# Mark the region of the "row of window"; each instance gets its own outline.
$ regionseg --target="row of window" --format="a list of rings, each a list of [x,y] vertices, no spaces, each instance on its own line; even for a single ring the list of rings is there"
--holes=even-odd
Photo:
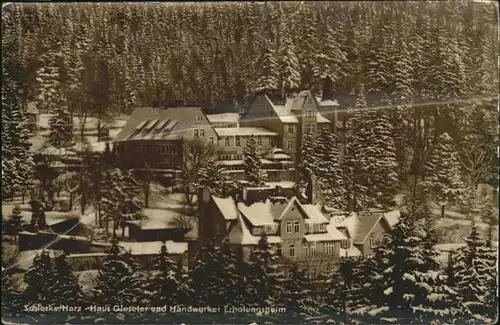
[[[229,154],[224,154],[219,156],[219,160],[243,160],[243,155],[241,154],[237,154],[233,155]]]
[[[121,146],[117,147],[117,151],[120,153],[128,152],[133,153],[143,153],[150,154],[148,153],[159,154],[176,154],[180,153],[181,149],[177,146],[167,145],[164,145],[160,146],[135,146],[125,147]]]
[[[312,256],[316,255],[316,242],[312,242],[310,243],[304,243],[302,246],[302,256]],[[333,242],[326,242],[325,245],[325,254],[328,255],[334,255],[335,251],[335,243]],[[296,257],[296,249],[295,244],[290,244],[289,247],[289,257]]]
[[[308,224],[306,223],[305,225],[306,229],[306,233],[313,233],[314,231],[314,224]],[[326,230],[326,224],[319,224],[318,229],[319,232],[325,232]]]
[[[296,233],[300,233],[300,222],[298,221],[288,221],[286,224],[286,233],[289,234]]]
[[[264,138],[261,136],[257,136],[256,139],[257,145],[263,145],[264,143],[267,145],[273,145],[273,141],[272,139]],[[234,139],[235,146],[241,146],[241,136],[235,136],[235,141]],[[231,145],[230,142],[231,137],[225,137],[224,140],[224,144],[225,146],[229,146]]]

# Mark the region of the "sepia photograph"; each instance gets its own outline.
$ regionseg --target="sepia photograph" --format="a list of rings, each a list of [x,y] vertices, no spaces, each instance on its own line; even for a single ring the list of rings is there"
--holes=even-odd
[[[1,31],[2,249],[2,324],[174,324],[178,325],[381,324],[477,325],[498,323],[499,137],[499,6],[496,1],[474,0],[429,1],[67,2],[3,2]]]

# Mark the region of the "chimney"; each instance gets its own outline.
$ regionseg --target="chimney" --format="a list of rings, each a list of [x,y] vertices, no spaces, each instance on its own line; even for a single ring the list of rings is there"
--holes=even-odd
[[[248,201],[248,191],[247,187],[244,187],[243,189],[242,198],[245,203],[249,202]]]

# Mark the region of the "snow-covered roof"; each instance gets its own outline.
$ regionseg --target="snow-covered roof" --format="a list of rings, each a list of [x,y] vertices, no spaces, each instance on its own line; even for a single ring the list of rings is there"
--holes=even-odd
[[[208,114],[206,115],[210,123],[238,123],[239,119],[239,113],[221,113],[219,114]]]
[[[305,236],[306,241],[310,242],[331,241],[339,241],[347,239],[343,234],[334,227],[330,227],[330,229],[329,230],[327,226],[327,232],[325,233],[321,233],[305,235],[304,238]]]
[[[348,238],[340,231],[339,231],[335,225],[330,223],[326,226],[327,232],[332,239],[331,240],[339,241],[341,240],[345,240]]]
[[[238,212],[234,201],[232,197],[222,198],[214,196],[212,196],[213,200],[217,206],[224,217],[225,220],[234,220],[237,218]]]
[[[281,148],[277,148],[275,147],[264,157],[267,159],[277,159],[275,160],[284,159],[290,159],[291,157],[284,152]]]
[[[27,104],[27,108],[26,113],[31,114],[37,115],[39,114],[39,110],[37,109],[36,104],[35,102],[30,102]]]
[[[220,136],[222,137],[227,136],[276,136],[279,134],[278,133],[270,131],[264,128],[256,127],[234,127],[230,128],[214,128],[215,132]]]
[[[51,145],[49,145],[41,148],[40,153],[45,155],[58,156],[74,156],[77,154],[76,153],[67,149],[63,148],[57,148]]]
[[[115,136],[114,141],[139,140],[174,140],[181,139],[196,117],[205,116],[199,107],[170,107],[166,109],[162,109],[149,107],[142,107],[135,109],[124,126],[119,133]],[[212,128],[209,124],[205,126]],[[148,128],[149,124],[152,126]]]
[[[317,123],[330,123],[330,120],[329,120],[323,116],[318,112],[316,115]]]
[[[356,235],[353,242],[356,244],[363,244],[369,236],[373,230],[376,225],[382,220],[388,221],[384,217],[384,213],[369,213],[363,215],[360,219],[359,225],[356,231]]]
[[[275,187],[278,186],[284,188],[292,188],[294,187],[296,183],[292,181],[283,181],[279,182],[266,182],[266,186],[267,185],[271,187]]]
[[[248,206],[240,201],[238,204],[238,209],[253,226],[275,225],[275,219],[279,218],[287,206],[287,203],[276,202],[274,203],[270,202],[270,200],[266,200],[266,202],[256,202]]]
[[[137,225],[143,230],[166,229],[174,229],[178,227],[173,223],[175,219],[181,213],[167,209],[153,208],[143,208],[141,212],[146,218],[139,220],[129,222]]]
[[[275,162],[265,159],[261,159],[261,163],[264,164],[271,164],[275,163]]]
[[[257,245],[261,237],[252,235],[249,230],[246,226],[241,215],[238,215],[238,224],[232,228],[228,236],[229,243],[233,244],[244,245]],[[267,240],[269,244],[278,244],[284,241],[278,236],[267,236]]]
[[[339,106],[339,104],[337,100],[333,100],[329,99],[328,100],[318,101],[319,102],[319,106],[323,107],[326,106]]]
[[[303,208],[308,218],[304,220],[307,223],[312,223],[316,224],[329,223],[328,219],[323,215],[316,205],[310,204],[302,204],[302,208]]]
[[[163,242],[161,241],[155,241],[153,242],[119,242],[118,244],[126,250],[130,250],[133,255],[154,255],[159,253],[161,249]],[[166,241],[165,243],[167,250],[168,254],[184,254],[188,249],[188,244],[185,242],[180,242]]]
[[[341,247],[339,252],[340,257],[357,257],[362,255],[361,251],[356,247],[352,245],[349,248],[345,249]]]
[[[384,216],[391,228],[393,228],[398,221],[399,221],[400,215],[400,211],[398,210],[394,210],[384,214]]]
[[[285,105],[273,105],[275,111],[278,116],[283,123],[299,123],[299,121],[297,117],[292,113],[286,110],[286,109]]]

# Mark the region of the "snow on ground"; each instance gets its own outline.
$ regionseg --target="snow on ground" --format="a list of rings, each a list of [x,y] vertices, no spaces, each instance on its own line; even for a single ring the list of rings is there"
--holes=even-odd
[[[270,187],[274,187],[279,186],[283,188],[292,188],[295,184],[295,182],[291,181],[282,181],[280,182],[266,182],[266,185]]]
[[[87,270],[85,271],[75,272],[78,279],[79,284],[81,285],[83,294],[90,294],[92,290],[96,286],[95,281],[97,277],[99,271],[97,270]]]

